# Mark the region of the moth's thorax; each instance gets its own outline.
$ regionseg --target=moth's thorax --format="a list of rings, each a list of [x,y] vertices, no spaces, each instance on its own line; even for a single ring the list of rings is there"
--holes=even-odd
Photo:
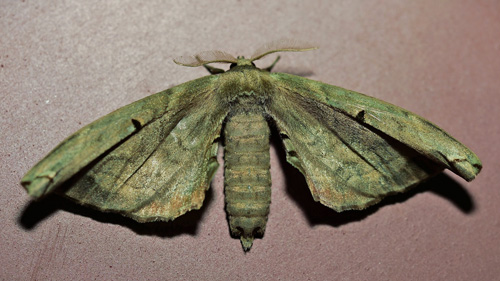
[[[273,92],[274,87],[269,72],[263,71],[253,66],[248,66],[244,68],[238,68],[234,70],[231,70],[221,75],[218,83],[220,92],[223,93],[227,100],[232,104],[240,103],[257,104],[263,104],[268,98],[269,94]]]

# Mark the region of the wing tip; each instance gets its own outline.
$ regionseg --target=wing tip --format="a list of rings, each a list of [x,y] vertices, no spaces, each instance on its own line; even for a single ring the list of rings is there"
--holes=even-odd
[[[26,190],[29,195],[34,198],[38,198],[42,197],[46,194],[49,189],[51,182],[50,178],[42,177],[40,178],[36,178],[32,180],[24,178],[21,180],[21,184]]]
[[[469,182],[475,179],[475,178],[480,172],[482,168],[482,164],[478,158],[475,158],[476,161],[466,161],[459,159],[452,162],[456,173],[463,178],[468,182]]]
[[[21,180],[21,184],[26,190],[29,195],[37,199],[42,197],[49,193],[58,185],[53,179],[57,176],[57,172],[51,170],[42,172],[37,172],[41,169],[36,169],[36,166],[26,174]]]

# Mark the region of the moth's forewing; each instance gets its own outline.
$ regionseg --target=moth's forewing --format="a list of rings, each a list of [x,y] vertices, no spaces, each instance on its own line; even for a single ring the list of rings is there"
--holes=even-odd
[[[446,168],[451,170],[467,180],[472,180],[480,170],[481,163],[475,154],[444,131],[428,121],[408,111],[382,101],[354,92],[301,77],[280,73],[274,73],[275,85],[279,90],[272,97],[269,110],[281,134],[285,136],[284,143],[288,155],[287,160],[304,174],[313,195],[316,200],[338,211],[353,209],[362,209],[379,201],[387,195],[405,190]]]
[[[58,191],[80,203],[105,211],[117,212],[140,221],[170,220],[190,210],[201,206],[205,192],[217,167],[216,156],[217,145],[213,141],[219,137],[222,124],[228,109],[219,105],[214,90],[216,76],[207,76],[175,87],[133,103],[110,114],[81,129],[62,143],[23,177],[23,184],[32,196],[40,196],[52,191],[62,184],[68,183]]]

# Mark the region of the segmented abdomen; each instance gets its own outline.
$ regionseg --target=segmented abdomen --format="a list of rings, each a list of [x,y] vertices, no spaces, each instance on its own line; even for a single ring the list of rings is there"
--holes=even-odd
[[[271,196],[269,141],[270,129],[262,113],[250,112],[240,112],[229,117],[225,127],[225,190],[226,210],[228,215],[230,228],[232,234],[240,237],[244,249],[249,250],[256,235],[261,237],[264,233],[270,206]]]

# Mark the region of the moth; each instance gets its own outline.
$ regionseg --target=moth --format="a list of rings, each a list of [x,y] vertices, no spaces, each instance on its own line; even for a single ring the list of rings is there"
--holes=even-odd
[[[62,142],[24,176],[21,182],[31,196],[38,198],[53,192],[69,197],[79,203],[106,212],[116,212],[140,222],[172,220],[191,210],[201,208],[205,193],[218,166],[216,157],[219,139],[224,141],[224,168],[225,202],[231,235],[240,238],[244,251],[249,251],[255,238],[261,238],[264,234],[270,207],[271,191],[269,141],[270,126],[275,127],[282,140],[288,162],[303,174],[314,199],[338,212],[354,209],[360,210],[378,202],[387,195],[405,191],[446,168],[468,181],[473,180],[483,166],[475,154],[436,125],[406,110],[377,99],[356,92],[286,73],[270,73],[278,58],[270,67],[258,69],[253,62],[274,52],[305,51],[315,48],[293,40],[280,40],[263,46],[249,59],[234,56],[218,51],[206,52],[174,60],[177,64],[194,67],[205,66],[212,74],[171,88],[140,100],[119,109],[82,128]],[[207,65],[213,63],[228,63],[231,67],[226,71]]]

